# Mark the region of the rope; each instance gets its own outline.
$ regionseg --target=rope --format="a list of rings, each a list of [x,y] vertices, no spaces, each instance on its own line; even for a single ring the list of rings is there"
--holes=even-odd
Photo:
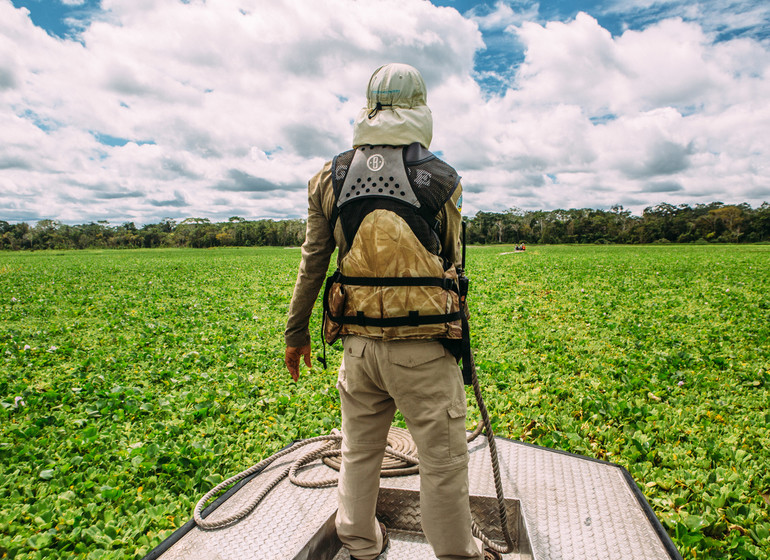
[[[476,433],[483,424],[488,443],[492,466],[494,483],[498,504],[499,520],[506,546],[501,546],[494,542],[485,535],[472,520],[472,532],[478,538],[488,547],[503,554],[511,552],[516,548],[509,527],[503,487],[496,444],[488,411],[483,400],[472,353],[469,356],[472,375],[472,385],[482,420],[477,427]]]
[[[407,429],[391,427],[388,434],[386,453],[382,463],[381,477],[403,476],[418,473],[417,447]],[[322,460],[326,465],[338,471],[341,469],[341,453],[327,457]]]
[[[235,483],[267,467],[277,460],[301,447],[323,441],[328,442],[321,450],[328,448],[329,443],[339,439],[341,442],[341,435],[333,434],[320,436],[304,440],[262,461],[224,481],[216,486],[201,498],[194,510],[193,517],[197,526],[203,530],[211,530],[223,528],[231,525],[248,515],[281,480],[289,475],[291,466],[287,467],[282,471],[247,505],[227,518],[216,521],[207,521],[201,515],[204,505],[215,496]]]
[[[338,430],[333,430],[331,434],[303,440],[220,483],[203,496],[196,506],[193,515],[196,525],[203,530],[211,530],[220,529],[236,523],[251,513],[270,491],[282,480],[288,477],[293,484],[307,488],[320,488],[337,485],[338,477],[312,481],[303,480],[298,475],[301,468],[319,459],[323,459],[329,466],[338,470],[341,463],[341,446],[342,436]],[[217,495],[237,482],[267,467],[279,459],[303,447],[325,441],[325,445],[304,454],[277,473],[275,477],[245,506],[228,517],[214,521],[203,518],[202,511],[207,503]],[[418,472],[419,462],[416,453],[416,446],[406,430],[401,428],[390,427],[381,476],[402,476]]]
[[[339,470],[341,463],[341,448],[342,434],[334,429],[331,434],[303,440],[239,473],[220,483],[203,496],[194,509],[193,517],[197,526],[202,530],[215,530],[233,525],[251,513],[272,489],[287,476],[293,484],[307,488],[318,488],[334,486],[338,481],[337,477],[316,481],[303,480],[297,475],[303,467],[319,459],[329,466]],[[245,507],[225,518],[214,521],[202,518],[203,507],[214,497],[237,482],[267,467],[279,459],[303,447],[320,442],[326,442],[321,447],[311,450],[280,470],[270,482]],[[481,420],[472,433],[468,435],[467,442],[471,444],[483,431],[487,437],[491,458],[495,488],[499,506],[499,518],[506,546],[501,546],[485,535],[473,519],[471,532],[488,547],[500,553],[509,553],[516,548],[509,529],[498,456],[490,419],[482,397],[473,359],[471,354],[472,384],[481,415]],[[395,427],[390,427],[381,476],[402,476],[418,472],[419,464],[416,447],[407,430]]]

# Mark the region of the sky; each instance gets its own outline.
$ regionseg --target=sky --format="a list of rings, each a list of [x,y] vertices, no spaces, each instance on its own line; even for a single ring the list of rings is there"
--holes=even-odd
[[[637,215],[657,204],[748,203],[754,207],[770,201],[770,6],[766,0],[505,0],[499,1],[413,0],[0,0],[0,220],[16,223],[51,219],[70,224],[97,222],[145,224],[196,217],[213,220],[304,218],[307,214],[307,181],[328,159],[352,146],[352,120],[365,104],[366,85],[373,70],[388,62],[407,62],[422,71],[435,124],[431,149],[462,175],[465,215],[486,211],[624,207]]]

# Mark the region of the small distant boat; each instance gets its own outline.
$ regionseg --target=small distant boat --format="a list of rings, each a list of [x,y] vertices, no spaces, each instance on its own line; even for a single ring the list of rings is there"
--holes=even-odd
[[[503,483],[509,530],[514,541],[514,550],[502,557],[507,560],[540,560],[681,559],[680,555],[627,470],[611,463],[498,437],[496,442]],[[203,531],[191,520],[147,555],[144,560],[348,560],[349,556],[337,537],[334,523],[337,496],[335,487],[303,488],[283,478],[254,510],[238,522],[221,529]],[[388,527],[391,542],[380,560],[436,560],[421,531],[419,507],[419,474],[405,476],[381,478],[377,517]],[[503,541],[487,440],[480,438],[469,444],[470,460],[469,469],[471,506],[475,521],[492,540]],[[271,483],[276,474],[305,454],[308,449],[296,449],[238,483],[205,509],[202,515],[207,521],[227,517],[240,509]],[[336,471],[319,460],[302,468],[302,479],[321,481],[336,475]]]

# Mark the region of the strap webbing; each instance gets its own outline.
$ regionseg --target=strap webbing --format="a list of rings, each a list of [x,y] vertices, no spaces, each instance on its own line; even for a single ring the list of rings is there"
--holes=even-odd
[[[461,319],[462,330],[461,347],[462,374],[464,385],[471,385],[473,381],[475,366],[470,340],[470,334],[469,323],[466,315],[463,312]]]
[[[456,282],[449,278],[427,277],[351,277],[340,274],[334,279],[338,283],[349,285],[384,287],[401,286],[420,286],[437,287],[458,292],[458,287]]]
[[[413,311],[406,316],[383,318],[376,318],[364,316],[363,312],[359,312],[355,315],[337,317],[329,315],[329,319],[340,324],[352,324],[360,326],[387,328],[385,327],[416,326],[428,324],[436,324],[455,321],[462,318],[462,313],[458,311],[446,314],[428,315],[419,315],[417,312]]]

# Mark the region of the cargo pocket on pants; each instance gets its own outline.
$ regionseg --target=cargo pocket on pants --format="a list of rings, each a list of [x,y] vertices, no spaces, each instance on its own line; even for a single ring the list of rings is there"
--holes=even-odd
[[[462,456],[467,452],[467,437],[465,427],[465,422],[467,411],[467,405],[465,400],[453,402],[447,409],[448,419],[448,434],[449,454],[451,458]]]
[[[353,382],[360,373],[361,369],[361,363],[367,343],[365,338],[349,335],[344,337],[343,346],[343,359],[338,374],[337,387],[349,391],[349,386],[348,371],[352,372]]]

